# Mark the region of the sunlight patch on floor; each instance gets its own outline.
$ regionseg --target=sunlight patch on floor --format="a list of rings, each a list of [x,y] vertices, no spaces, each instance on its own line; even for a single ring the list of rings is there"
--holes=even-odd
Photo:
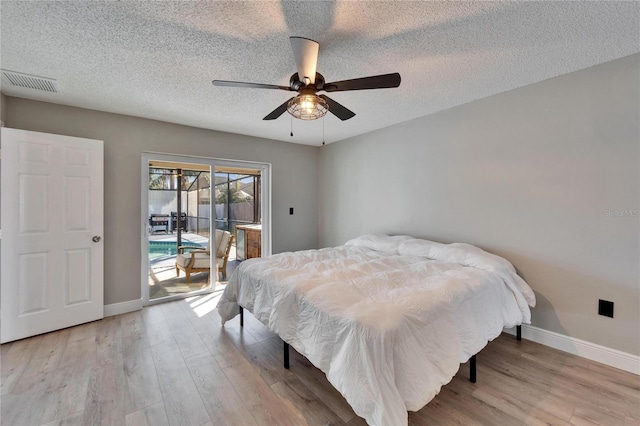
[[[216,291],[216,292],[203,296],[195,298],[188,298],[189,305],[199,319],[200,318],[206,315],[215,310],[218,302],[222,294],[222,291]]]

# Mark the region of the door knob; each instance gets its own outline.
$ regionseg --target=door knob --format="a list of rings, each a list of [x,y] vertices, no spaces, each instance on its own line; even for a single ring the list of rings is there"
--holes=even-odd
[[[92,241],[97,243],[98,242],[101,240],[101,237],[96,235],[97,236],[93,236]]]

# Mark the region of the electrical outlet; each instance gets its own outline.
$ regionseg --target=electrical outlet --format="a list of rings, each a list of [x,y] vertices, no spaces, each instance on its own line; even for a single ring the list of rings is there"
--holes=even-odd
[[[614,317],[614,302],[600,299],[599,300],[598,314],[612,318]]]

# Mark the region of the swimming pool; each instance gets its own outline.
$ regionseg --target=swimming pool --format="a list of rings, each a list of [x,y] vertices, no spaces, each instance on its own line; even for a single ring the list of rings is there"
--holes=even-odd
[[[149,258],[153,259],[166,256],[175,256],[177,253],[177,243],[174,241],[149,241]],[[185,245],[193,246],[197,246],[202,248],[206,248],[206,245],[203,245],[191,242],[184,242]]]

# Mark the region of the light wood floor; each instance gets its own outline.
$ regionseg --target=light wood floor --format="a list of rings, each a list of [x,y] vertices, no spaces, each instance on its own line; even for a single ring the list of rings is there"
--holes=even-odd
[[[232,425],[291,425],[364,424],[320,371],[291,349],[291,370],[282,369],[282,342],[247,313],[242,331],[236,318],[222,328],[215,307],[217,295],[209,295],[165,304],[1,346],[1,424],[6,425]],[[468,382],[468,366],[463,366],[452,382],[443,388],[438,396],[419,412],[409,414],[410,425],[512,425],[565,424],[640,425],[640,377],[573,356],[527,341],[517,342],[513,336],[503,335],[487,346],[478,356],[478,383]]]

